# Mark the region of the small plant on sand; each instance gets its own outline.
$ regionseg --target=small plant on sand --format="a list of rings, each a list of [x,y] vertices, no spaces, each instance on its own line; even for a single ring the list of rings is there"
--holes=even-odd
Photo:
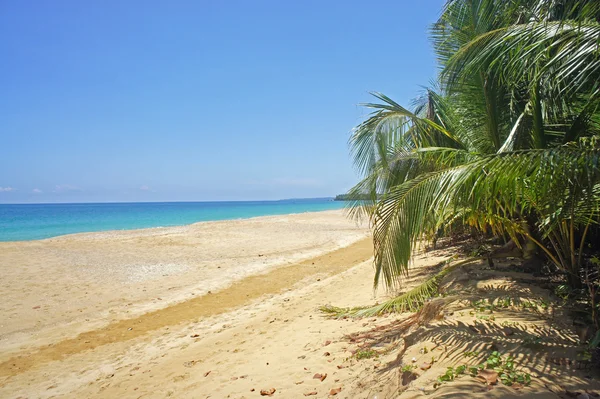
[[[540,298],[529,301],[522,301],[520,305],[523,309],[530,309],[536,311],[538,311],[540,307],[541,309],[546,310],[550,307],[550,302],[547,300],[543,298]]]
[[[493,351],[489,356],[484,363],[487,369],[491,369],[499,367],[502,363],[503,360],[501,355],[497,351]]]
[[[560,298],[564,301],[568,299],[572,296],[574,291],[569,285],[565,284],[562,284],[557,286],[554,290],[554,294],[558,297]]]
[[[358,350],[354,355],[357,360],[365,359],[369,359],[374,357],[378,357],[378,352],[374,350],[370,349],[365,349],[367,350]]]
[[[592,360],[592,356],[593,356],[591,351],[590,348],[588,348],[584,350],[577,353],[576,355],[576,359],[579,361],[588,362]]]
[[[537,310],[538,307],[536,303],[532,301],[522,301],[520,305],[523,309],[528,309]]]
[[[482,370],[492,370],[497,374],[497,378],[505,385],[509,386],[518,383],[527,385],[531,382],[531,378],[530,374],[523,372],[516,371],[516,364],[513,357],[509,356],[505,358],[497,351],[493,351],[482,364],[473,366],[463,365],[456,367],[448,367],[445,373],[438,377],[434,387],[435,389],[445,382],[453,381],[456,377],[464,374],[467,370],[472,377],[477,377],[481,378]],[[488,379],[484,379],[489,383],[495,383]],[[496,382],[496,376],[492,379]],[[474,354],[475,352],[464,352]]]
[[[495,317],[490,315],[477,315],[476,318],[480,320],[491,322],[495,321]]]
[[[543,344],[543,340],[542,338],[538,336],[533,335],[528,337],[527,337],[523,340],[522,345],[524,347],[536,350],[542,349],[544,345]]]
[[[401,371],[403,373],[407,372],[411,372],[417,368],[416,366],[408,364],[409,365],[406,365],[402,366]]]
[[[498,308],[509,308],[515,305],[515,301],[513,298],[506,296],[508,297],[500,297],[495,300],[493,299],[482,299],[475,301],[471,301],[471,305],[476,311],[481,312],[488,312],[492,313]]]
[[[418,374],[413,371],[418,367],[409,364],[407,365],[402,366],[400,375],[402,387],[407,385],[411,382],[418,378]]]
[[[434,384],[434,388],[435,388],[445,382],[453,381],[457,376],[464,374],[467,367],[466,365],[462,365],[455,368],[451,367],[447,368],[446,372],[437,378],[437,382]]]
[[[477,351],[467,351],[463,353],[464,358],[465,357],[475,357],[479,355],[479,352]]]
[[[488,299],[480,299],[482,300],[473,301],[471,304],[474,309],[479,312],[483,312],[488,311],[492,313],[496,307],[493,302]]]
[[[505,359],[499,352],[495,351],[488,356],[485,362],[477,366],[468,367],[472,377],[476,377],[480,370],[491,369],[495,371],[503,384],[509,386],[515,383],[519,383],[527,386],[531,381],[531,377],[529,373],[527,373],[516,371],[516,364],[513,357],[509,356]]]
[[[538,301],[538,306],[545,310],[549,308],[550,304],[550,302],[542,298],[541,297]]]
[[[510,356],[502,369],[502,373],[500,374],[500,378],[503,384],[509,386],[515,383],[526,385],[530,384],[531,380],[531,377],[529,373],[519,372],[515,371],[514,366],[514,362]]]
[[[468,256],[473,258],[477,257],[481,257],[488,253],[490,250],[487,246],[483,245],[479,245],[475,247],[470,249],[467,253]]]
[[[515,321],[516,322],[506,320],[501,322],[501,326],[506,327],[515,327],[520,325],[520,323]]]
[[[509,297],[504,297],[502,298],[498,298],[497,303],[496,301],[496,306],[502,308],[509,308],[515,304],[515,302],[513,298]]]

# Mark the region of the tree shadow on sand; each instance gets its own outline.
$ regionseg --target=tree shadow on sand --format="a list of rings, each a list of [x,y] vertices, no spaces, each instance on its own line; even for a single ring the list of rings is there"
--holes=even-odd
[[[363,331],[347,335],[345,339],[362,350],[374,349],[384,353],[396,353],[395,358],[376,369],[379,381],[395,382],[401,391],[403,387],[401,367],[413,364],[409,359],[424,342],[434,344],[431,353],[437,362],[448,367],[463,364],[475,365],[483,362],[492,351],[513,356],[522,369],[539,376],[569,375],[574,385],[578,386],[588,383],[572,373],[589,373],[590,361],[581,358],[580,341],[565,311],[556,304],[548,291],[530,283],[538,280],[522,273],[510,273],[471,267],[461,272],[461,278],[444,282],[446,296],[432,299],[425,303],[420,310],[401,319]],[[434,397],[459,398],[464,387],[454,393],[446,387]],[[473,380],[468,383],[481,389],[482,385]],[[419,274],[430,274],[431,270]]]

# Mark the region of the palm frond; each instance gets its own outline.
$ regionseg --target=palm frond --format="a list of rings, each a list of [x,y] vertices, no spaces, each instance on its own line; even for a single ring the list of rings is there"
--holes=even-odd
[[[458,85],[467,77],[489,68],[496,70],[497,76],[507,83],[527,80],[533,83],[539,82],[545,74],[552,71],[553,83],[560,91],[577,91],[587,87],[596,87],[597,83],[596,79],[600,70],[600,60],[598,53],[600,46],[600,24],[596,21],[572,22],[559,21],[551,22],[543,21],[503,27],[480,35],[459,49],[449,59],[442,74],[451,86]]]
[[[367,307],[343,308],[336,307],[329,305],[321,307],[320,310],[331,317],[338,318],[350,317],[351,318],[358,318],[378,316],[385,314],[394,313],[415,312],[419,310],[426,301],[438,295],[441,282],[451,272],[465,265],[482,258],[470,258],[454,264],[445,268],[432,276],[416,287],[398,296],[378,305]],[[440,266],[448,265],[455,258],[451,258],[440,263]]]
[[[436,83],[414,102],[412,112],[381,93],[372,93],[379,103],[363,104],[373,112],[354,130],[350,144],[355,163],[363,178],[351,191],[364,199],[350,204],[349,213],[368,217],[373,228],[375,275],[375,287],[381,282],[394,288],[408,272],[412,252],[419,242],[450,224],[461,223],[484,231],[534,240],[553,262],[561,267],[571,267],[577,251],[573,243],[579,227],[585,231],[600,221],[600,176],[597,144],[600,134],[600,2],[592,0],[447,0],[439,19],[430,30],[441,71]],[[428,293],[426,285],[414,295]],[[571,266],[564,261],[567,251]]]
[[[556,149],[520,151],[483,156],[472,162],[440,171],[423,174],[392,189],[377,203],[373,220],[375,251],[375,286],[381,278],[389,286],[396,286],[407,272],[413,248],[428,230],[436,229],[463,208],[468,207],[484,214],[510,219],[521,213],[536,212],[541,216],[551,214],[574,204],[560,199],[567,193],[573,193],[577,190],[592,190],[600,180],[600,150],[596,148],[576,148],[565,147]]]

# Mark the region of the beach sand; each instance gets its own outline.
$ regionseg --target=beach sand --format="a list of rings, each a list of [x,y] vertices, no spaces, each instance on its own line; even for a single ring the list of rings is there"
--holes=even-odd
[[[186,227],[72,235],[43,241],[0,244],[0,263],[7,278],[2,281],[2,327],[0,359],[0,398],[261,398],[261,391],[275,390],[272,397],[289,398],[446,398],[560,398],[553,392],[594,388],[583,372],[552,363],[552,358],[577,349],[577,338],[564,314],[553,308],[535,310],[495,309],[495,321],[471,309],[474,299],[510,295],[529,300],[550,297],[547,291],[530,284],[530,275],[485,269],[483,262],[449,275],[447,309],[430,317],[406,314],[360,319],[329,319],[318,308],[327,305],[354,307],[387,299],[386,291],[373,292],[372,243],[367,229],[347,220],[341,211],[323,212],[198,224]],[[482,360],[491,344],[516,356],[518,363],[534,377],[530,387],[486,386],[473,378],[463,377],[434,389],[437,379],[450,366]],[[457,247],[416,254],[410,277],[404,281],[403,289],[411,288],[439,269],[439,263],[457,253]],[[546,349],[532,351],[521,346],[522,339],[541,336]],[[400,366],[414,364],[417,380],[403,386]],[[500,322],[510,322],[514,333],[508,337]],[[375,356],[359,359],[360,352],[374,351]],[[465,358],[465,354],[476,350],[478,359]]]
[[[347,219],[341,210],[238,220],[198,223],[190,226],[77,234],[37,241],[0,243],[0,266],[3,277],[0,283],[0,380],[5,393],[7,377],[47,363],[75,355],[117,340],[123,326],[132,320],[136,323],[135,330],[128,326],[123,330],[129,332],[124,341],[139,337],[144,339],[157,330],[219,314],[293,286],[306,277],[335,274],[369,258],[371,253],[367,229]],[[26,395],[37,398],[40,393],[34,389]],[[20,358],[20,363],[8,362]]]

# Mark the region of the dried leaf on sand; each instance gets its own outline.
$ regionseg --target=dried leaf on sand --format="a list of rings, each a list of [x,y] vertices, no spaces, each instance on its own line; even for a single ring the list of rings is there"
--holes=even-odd
[[[263,396],[272,396],[276,391],[276,389],[275,388],[271,388],[269,389],[261,390],[260,393]]]
[[[492,370],[479,370],[476,378],[482,382],[486,383],[488,385],[494,385],[497,383],[498,379],[498,373]]]

